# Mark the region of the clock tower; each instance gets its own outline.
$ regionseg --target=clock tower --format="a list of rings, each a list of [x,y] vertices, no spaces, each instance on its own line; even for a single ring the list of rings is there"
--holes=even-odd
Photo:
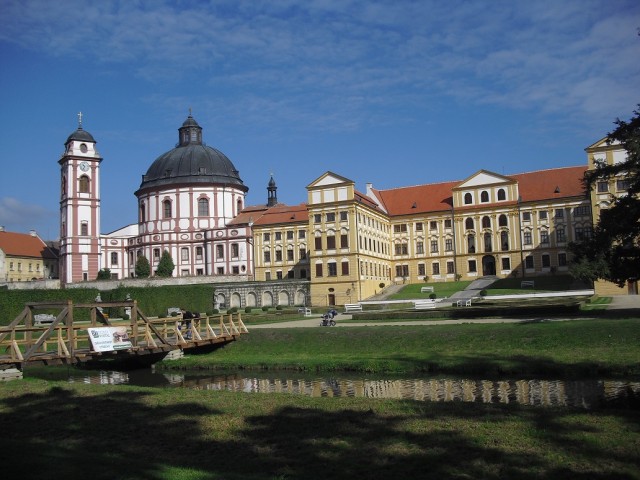
[[[102,159],[95,147],[96,142],[91,134],[82,128],[82,113],[78,113],[78,128],[66,139],[64,151],[59,161],[61,168],[60,229],[60,279],[62,284],[73,283],[95,279],[100,268],[101,248],[100,243],[100,166]]]

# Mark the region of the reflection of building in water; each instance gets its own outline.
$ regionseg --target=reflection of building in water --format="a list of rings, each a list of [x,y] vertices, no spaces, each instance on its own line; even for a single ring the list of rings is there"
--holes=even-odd
[[[444,402],[452,401],[550,406],[574,406],[589,408],[615,398],[640,397],[640,382],[590,380],[584,381],[540,380],[504,380],[440,379],[361,380],[318,379],[314,380],[298,379],[268,379],[244,378],[234,375],[185,380],[182,376],[176,375],[176,381],[186,387],[207,390],[221,390],[252,393],[283,393],[300,394],[315,397],[342,397],[346,396],[376,398],[409,399],[421,401]]]

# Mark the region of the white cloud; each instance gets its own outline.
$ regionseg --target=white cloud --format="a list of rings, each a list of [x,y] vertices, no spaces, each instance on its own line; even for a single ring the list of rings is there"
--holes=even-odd
[[[4,226],[7,231],[25,232],[34,229],[44,238],[48,238],[46,234],[57,234],[57,228],[53,227],[57,224],[58,212],[54,212],[40,205],[25,203],[18,199],[10,197],[2,197],[0,200],[0,225]]]

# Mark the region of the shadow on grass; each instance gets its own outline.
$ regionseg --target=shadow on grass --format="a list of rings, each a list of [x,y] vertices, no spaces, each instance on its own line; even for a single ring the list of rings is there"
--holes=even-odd
[[[274,408],[253,407],[257,413],[244,417],[232,402],[237,398],[242,405],[244,399],[222,395],[201,396],[190,402],[177,399],[169,404],[149,391],[131,389],[95,394],[55,387],[43,393],[31,393],[4,399],[0,402],[1,448],[3,459],[3,478],[122,479],[165,479],[169,478],[210,479],[372,479],[405,478],[439,479],[446,478],[515,478],[630,479],[639,459],[623,455],[627,450],[600,442],[588,447],[573,439],[574,428],[598,430],[598,426],[587,426],[570,419],[575,413],[568,409],[543,411],[493,405],[425,404],[400,400],[387,410],[384,402],[371,403],[376,410],[337,409],[323,401],[302,407],[294,398],[282,397]],[[616,412],[624,422],[637,424],[637,413]],[[238,430],[220,428],[221,421],[237,426]],[[516,435],[532,448],[521,447]],[[568,457],[575,456],[575,462],[562,463]],[[544,441],[552,446],[539,448]]]

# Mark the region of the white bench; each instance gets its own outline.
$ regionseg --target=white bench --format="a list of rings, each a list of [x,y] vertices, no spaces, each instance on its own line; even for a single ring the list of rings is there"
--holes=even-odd
[[[522,281],[521,284],[521,288],[534,288],[534,281]]]
[[[434,309],[436,308],[436,304],[435,300],[417,300],[415,301],[414,302],[414,308],[418,310],[425,309]]]
[[[55,320],[57,318],[53,315],[49,314],[38,314],[34,315],[34,323],[33,325],[37,327],[44,326],[48,326],[52,324]]]
[[[458,300],[457,302],[457,306],[459,307],[463,306],[467,307],[471,307],[472,305],[472,299],[467,299],[469,300]]]
[[[434,292],[434,287],[430,286],[424,286],[426,287],[421,287],[421,293],[430,292]]]
[[[310,308],[302,307],[298,309],[298,313],[301,313],[305,315],[303,316],[311,316],[311,310]]]
[[[344,305],[345,311],[345,313],[356,312],[362,312],[362,305],[358,304],[346,304]]]

